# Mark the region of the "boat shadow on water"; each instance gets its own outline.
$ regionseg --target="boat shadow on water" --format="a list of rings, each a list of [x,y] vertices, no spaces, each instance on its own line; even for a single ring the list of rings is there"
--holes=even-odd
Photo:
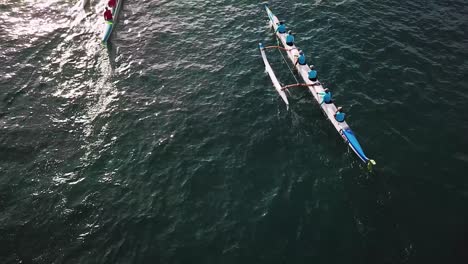
[[[114,73],[116,66],[115,66],[117,54],[118,52],[116,47],[114,50],[114,44],[113,46],[112,42],[108,41],[109,42],[102,42],[101,44],[106,50],[109,60],[109,65],[112,71],[112,73]]]

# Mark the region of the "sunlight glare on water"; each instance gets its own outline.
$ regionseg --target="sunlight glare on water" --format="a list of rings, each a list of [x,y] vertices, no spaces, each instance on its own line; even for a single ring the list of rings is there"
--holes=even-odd
[[[277,45],[261,2],[243,1],[124,1],[108,45],[101,44],[104,26],[103,13],[107,1],[4,1],[0,3],[0,113],[0,263],[346,263],[461,263],[468,259],[465,248],[468,231],[467,195],[468,181],[464,175],[468,165],[467,139],[460,131],[466,131],[468,53],[465,33],[467,6],[462,0],[401,2],[397,1],[269,1],[270,8],[296,35],[296,44],[306,52],[307,59],[318,69],[320,81],[332,90],[334,102],[345,107],[348,121],[367,155],[378,161],[374,172],[370,174],[321,112],[308,90],[297,87],[289,90],[289,110],[270,83],[257,44]],[[268,59],[282,85],[296,82],[278,50],[268,50]]]

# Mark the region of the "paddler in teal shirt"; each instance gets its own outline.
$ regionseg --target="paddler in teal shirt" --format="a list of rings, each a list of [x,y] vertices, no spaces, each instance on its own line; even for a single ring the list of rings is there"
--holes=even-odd
[[[280,21],[276,31],[280,33],[281,34],[282,34],[286,33],[287,29],[286,30],[286,26],[283,21]]]
[[[309,80],[313,81],[314,82],[318,81],[317,80],[317,71],[315,70],[314,65],[310,65],[310,71],[308,72],[308,76]]]
[[[294,35],[293,37],[292,33],[290,29],[288,32],[288,35],[286,37],[286,44],[289,46],[293,46],[294,44],[294,40],[295,42]]]
[[[303,51],[301,50],[299,50],[299,56],[297,60],[296,59],[295,67],[299,62],[299,65],[306,65],[306,59]]]
[[[332,95],[329,89],[327,88],[326,88],[323,90],[325,91],[318,94],[322,96],[322,102],[320,104],[326,103],[327,104],[333,103],[332,102]]]
[[[340,122],[344,122],[345,118],[345,113],[343,112],[342,107],[338,107],[335,113],[335,117],[336,121]]]

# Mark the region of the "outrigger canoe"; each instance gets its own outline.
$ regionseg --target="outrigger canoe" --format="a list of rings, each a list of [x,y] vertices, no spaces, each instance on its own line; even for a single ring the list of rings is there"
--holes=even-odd
[[[116,7],[112,8],[112,14],[113,20],[111,21],[105,21],[105,25],[103,33],[102,40],[103,43],[107,43],[110,37],[114,27],[117,22],[118,15],[120,11],[122,4],[123,0],[117,0]]]
[[[298,85],[307,87],[320,107],[323,112],[346,143],[360,159],[363,162],[367,165],[370,170],[374,164],[376,164],[374,160],[368,158],[365,154],[354,133],[346,122],[347,121],[339,122],[334,118],[337,108],[334,103],[323,103],[324,88],[319,81],[313,82],[308,78],[308,73],[310,69],[308,65],[303,65],[297,64],[296,67],[298,73],[301,77],[304,83],[305,84],[296,84]],[[294,45],[289,47],[286,43],[286,33],[282,33],[276,32],[279,22],[279,20],[265,4],[265,9],[268,15],[270,21],[270,25],[276,33],[276,35],[292,63],[295,64],[299,54],[298,48]],[[266,57],[265,52],[265,48],[260,42],[259,47],[265,64],[269,64],[266,67],[274,86],[285,102],[289,102],[283,97],[284,91],[286,86],[278,89],[279,82],[273,72],[273,70],[269,71],[270,66]]]

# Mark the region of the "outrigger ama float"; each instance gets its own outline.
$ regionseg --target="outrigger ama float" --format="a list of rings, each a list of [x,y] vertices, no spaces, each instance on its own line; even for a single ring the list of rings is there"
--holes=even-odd
[[[286,34],[277,32],[279,20],[270,10],[266,4],[265,9],[268,15],[270,21],[270,25],[274,30],[279,41],[283,47],[277,46],[264,47],[262,43],[259,43],[259,48],[267,71],[272,81],[275,88],[288,107],[290,105],[286,96],[285,90],[294,86],[304,86],[308,88],[323,112],[328,118],[345,142],[359,158],[371,170],[372,166],[376,164],[375,160],[370,159],[366,156],[355,135],[349,126],[345,121],[339,122],[335,119],[335,115],[337,108],[334,103],[322,103],[324,94],[324,89],[318,80],[314,82],[308,79],[308,75],[309,67],[306,63],[305,65],[295,64],[299,55],[299,49],[294,45],[291,46],[286,44]],[[282,87],[274,73],[267,59],[265,52],[267,48],[279,48],[285,51],[287,55],[296,68],[304,83],[300,83],[288,85]]]

